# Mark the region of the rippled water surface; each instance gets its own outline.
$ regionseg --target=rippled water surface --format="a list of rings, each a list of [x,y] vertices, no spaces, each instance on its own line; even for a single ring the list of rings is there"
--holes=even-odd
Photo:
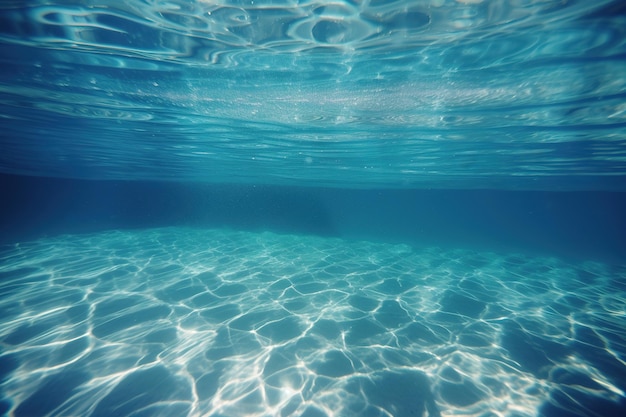
[[[0,5],[0,117],[3,121],[0,170],[11,173],[87,178],[149,178],[287,184],[317,184],[350,187],[460,187],[547,188],[556,182],[562,188],[624,188],[626,116],[626,19],[621,1],[439,0],[393,1],[124,1],[96,2],[8,1]]]

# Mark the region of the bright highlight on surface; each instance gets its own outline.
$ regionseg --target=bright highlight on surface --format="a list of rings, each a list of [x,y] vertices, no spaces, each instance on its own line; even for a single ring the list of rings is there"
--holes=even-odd
[[[1,253],[0,274],[1,410],[15,416],[52,415],[110,416],[335,416],[484,415],[511,416],[604,415],[625,406],[626,344],[625,318],[626,268],[594,263],[567,264],[556,259],[372,243],[325,238],[208,229],[166,228],[64,236],[4,247]]]

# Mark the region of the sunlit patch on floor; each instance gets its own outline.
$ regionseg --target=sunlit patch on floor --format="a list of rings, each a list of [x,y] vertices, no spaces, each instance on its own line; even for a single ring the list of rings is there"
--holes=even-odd
[[[489,415],[508,416],[567,415],[616,415],[625,408],[626,363],[626,268],[594,263],[567,264],[555,259],[349,241],[317,237],[185,228],[165,228],[140,231],[115,231],[90,235],[64,236],[4,247],[0,255],[0,363],[1,411],[18,417],[40,415],[123,416],[330,416]]]

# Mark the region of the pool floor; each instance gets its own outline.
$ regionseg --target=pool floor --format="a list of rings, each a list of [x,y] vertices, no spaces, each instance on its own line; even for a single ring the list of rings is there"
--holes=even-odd
[[[58,236],[3,247],[0,253],[0,412],[15,416],[414,416],[532,416],[617,415],[626,409],[626,267],[592,262],[568,263],[559,259],[431,247],[427,248],[309,236],[226,230],[171,227]]]

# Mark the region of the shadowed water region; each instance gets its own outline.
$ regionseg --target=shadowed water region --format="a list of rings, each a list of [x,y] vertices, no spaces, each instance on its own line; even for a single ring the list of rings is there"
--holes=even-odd
[[[42,415],[121,416],[351,416],[448,416],[455,415],[542,416],[617,415],[626,408],[625,326],[626,269],[595,262],[566,263],[557,259],[431,247],[418,249],[407,245],[258,232],[173,227],[52,237],[2,247],[0,317],[2,411],[16,417]]]

